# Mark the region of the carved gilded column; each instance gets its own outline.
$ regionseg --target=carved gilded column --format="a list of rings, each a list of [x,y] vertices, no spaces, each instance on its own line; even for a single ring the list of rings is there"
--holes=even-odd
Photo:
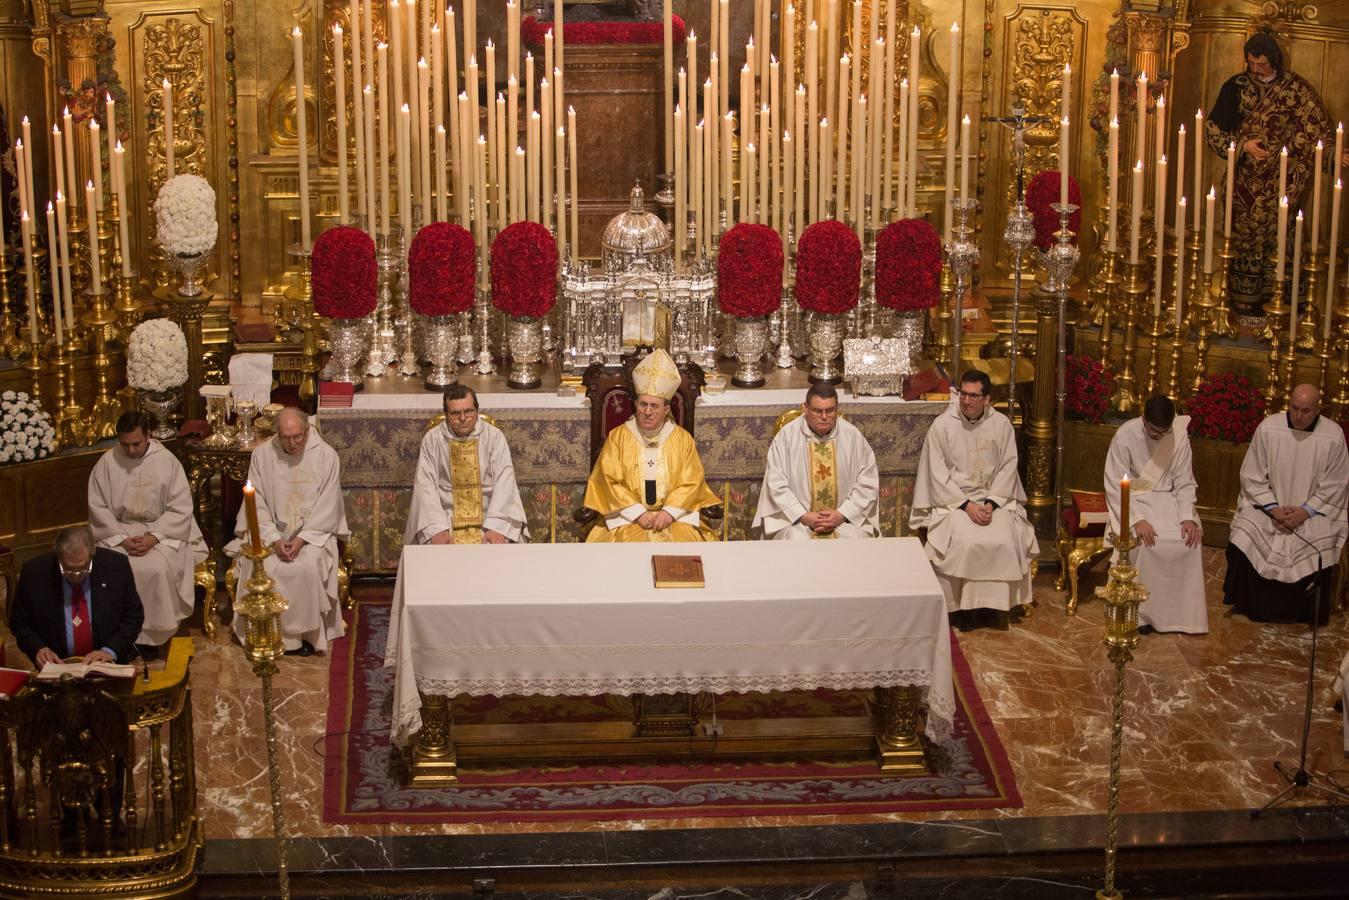
[[[1056,293],[1045,290],[1043,285],[1038,285],[1032,294],[1037,318],[1035,359],[1037,363],[1029,421],[1025,424],[1027,513],[1038,534],[1052,536],[1055,532],[1054,462],[1056,439],[1055,395],[1056,391],[1057,321],[1059,298]]]

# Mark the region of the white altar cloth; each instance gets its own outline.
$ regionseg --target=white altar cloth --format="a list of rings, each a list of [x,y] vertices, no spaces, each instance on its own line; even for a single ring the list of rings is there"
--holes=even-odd
[[[805,400],[806,388],[774,388],[748,390],[740,389],[728,390],[720,394],[701,393],[696,402],[698,407],[757,407],[762,406],[787,408],[800,406]],[[900,396],[880,396],[856,395],[845,385],[837,385],[838,401],[841,408],[850,405],[876,405],[912,403],[917,404],[927,403],[932,401],[906,401]],[[941,405],[945,406],[946,402],[942,401]]]
[[[559,395],[554,392],[531,391],[527,392],[483,393],[478,394],[479,407],[484,412],[490,413],[495,410],[516,409],[587,409],[590,401],[582,394]],[[442,391],[418,391],[414,392],[365,392],[353,394],[351,410],[424,410],[431,414],[441,412],[443,408]],[[331,408],[321,412],[334,412]]]
[[[607,693],[743,692],[919,686],[928,706],[926,733],[934,742],[947,738],[955,710],[948,619],[941,589],[916,537],[851,541],[702,543],[696,544],[566,544],[405,546],[393,600],[385,664],[396,666],[392,731],[395,744],[405,745],[421,727],[419,690],[433,694],[586,696]],[[655,553],[701,555],[707,587],[701,589],[655,589],[650,558]]]

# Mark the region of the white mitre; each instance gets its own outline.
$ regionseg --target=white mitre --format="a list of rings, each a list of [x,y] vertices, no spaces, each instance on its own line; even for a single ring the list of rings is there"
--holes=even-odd
[[[669,401],[677,391],[682,379],[679,371],[670,355],[663,349],[656,349],[642,360],[633,370],[633,381],[637,395],[658,396]]]

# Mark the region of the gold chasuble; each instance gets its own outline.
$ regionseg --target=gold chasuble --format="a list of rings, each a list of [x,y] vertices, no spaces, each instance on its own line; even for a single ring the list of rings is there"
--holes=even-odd
[[[455,499],[452,524],[455,543],[482,544],[484,515],[478,447],[478,439],[471,438],[466,440],[449,441],[449,458],[452,490]]]
[[[835,457],[835,440],[809,441],[810,457],[811,511],[816,512],[835,510],[838,506],[838,481]],[[812,532],[811,539],[834,539],[838,536],[832,531],[824,534]]]
[[[598,512],[603,519],[590,531],[587,542],[666,542],[716,540],[716,534],[702,525],[697,510],[721,502],[705,482],[704,471],[692,435],[668,420],[654,438],[644,438],[631,418],[627,423],[612,430],[606,439],[587,484],[585,506]],[[663,509],[675,516],[675,521],[662,531],[647,531],[633,520],[643,512]]]

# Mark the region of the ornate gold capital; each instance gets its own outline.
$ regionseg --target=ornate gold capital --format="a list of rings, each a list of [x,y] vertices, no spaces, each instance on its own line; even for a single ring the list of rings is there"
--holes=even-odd
[[[101,13],[75,18],[62,12],[52,17],[61,53],[67,60],[76,60],[93,59],[97,54],[99,42],[107,33],[110,19]]]

